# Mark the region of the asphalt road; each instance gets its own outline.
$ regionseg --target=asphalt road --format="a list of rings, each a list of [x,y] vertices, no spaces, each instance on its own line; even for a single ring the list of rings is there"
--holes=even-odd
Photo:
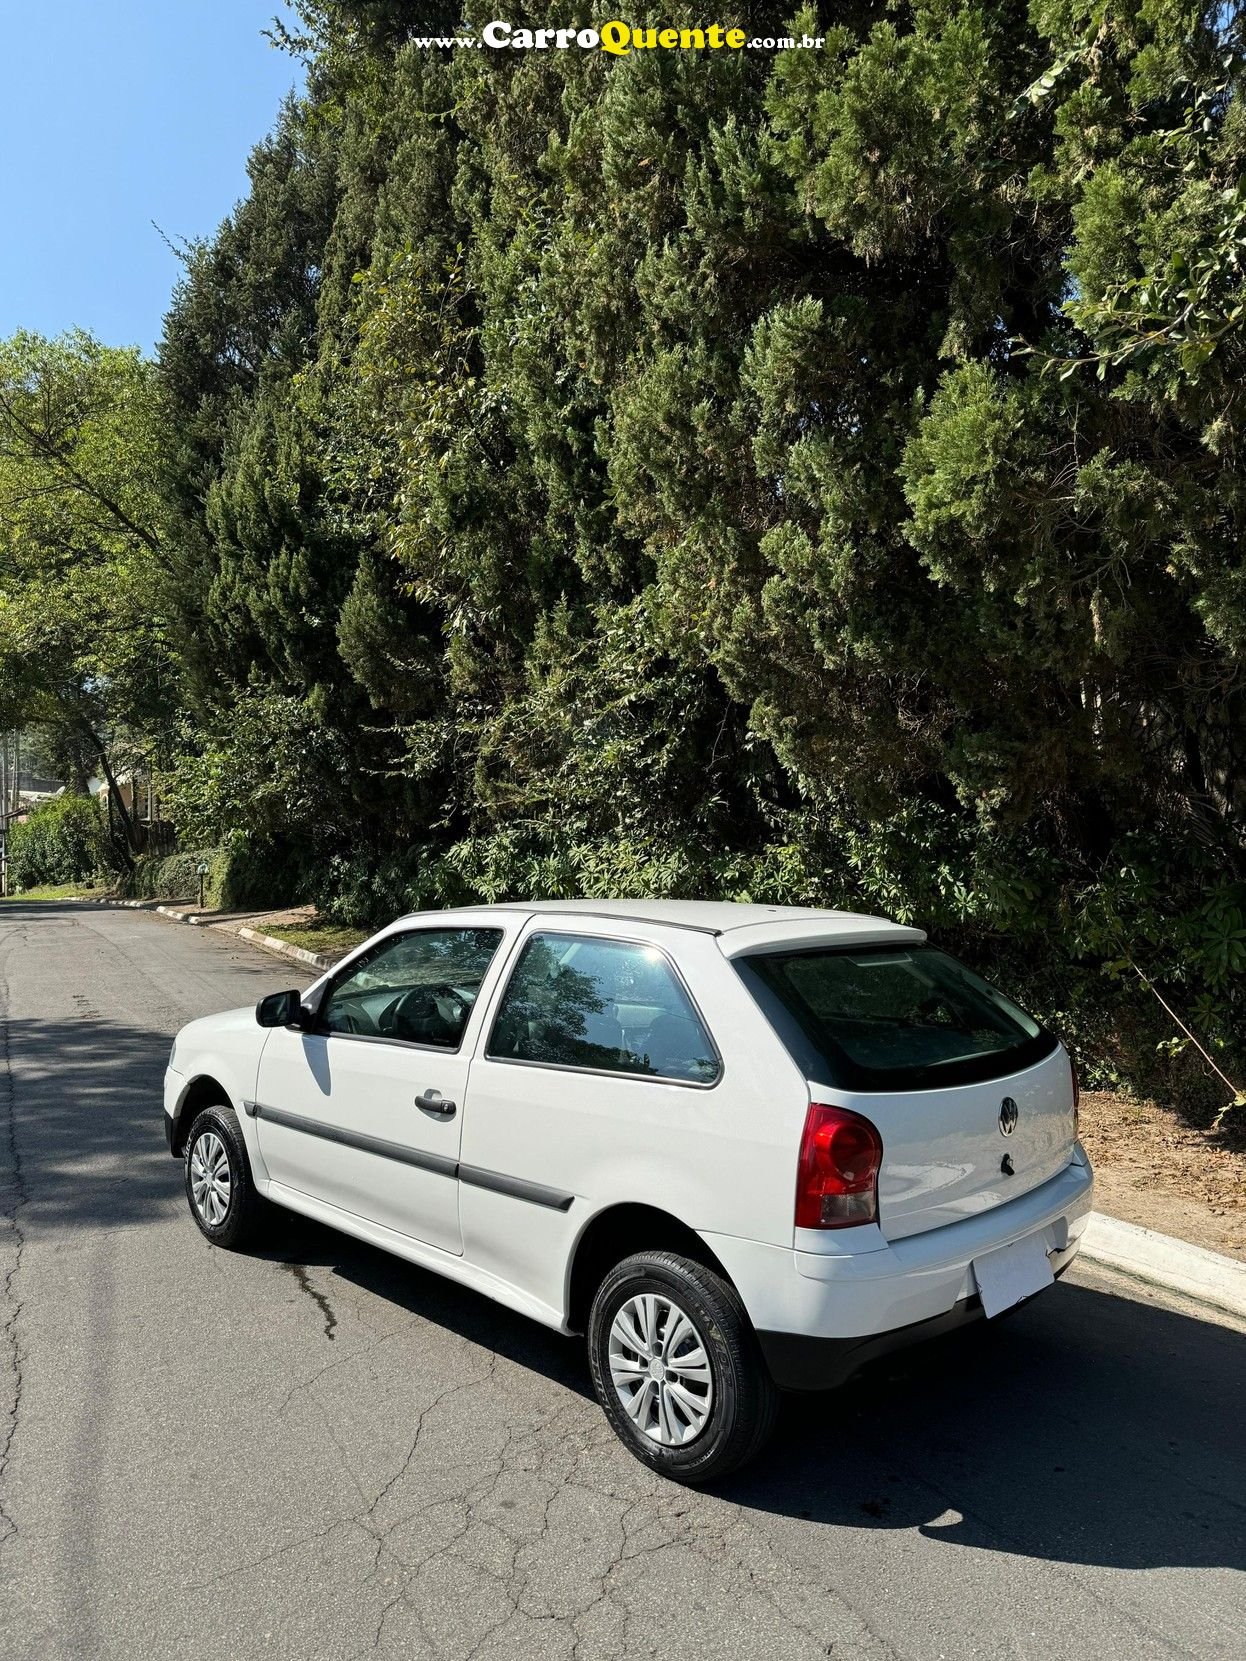
[[[11,903],[0,906],[0,1184],[4,1338],[0,1356],[0,1657],[47,1657],[536,1658],[802,1661],[814,1657],[1242,1658],[1246,1648],[1246,1346],[1241,1333],[1083,1267],[1015,1318],[916,1353],[837,1395],[789,1403],[776,1440],[756,1466],[708,1495],[657,1482],[617,1444],[591,1398],[580,1347],[428,1274],[291,1216],[266,1254],[238,1257],[209,1247],[193,1226],[162,1134],[160,1084],[171,1035],[184,1020],[301,981],[287,966],[224,937],[123,910]]]

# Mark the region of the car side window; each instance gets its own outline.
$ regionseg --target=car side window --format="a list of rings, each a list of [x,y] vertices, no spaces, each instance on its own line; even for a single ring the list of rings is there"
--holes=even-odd
[[[354,962],[331,987],[320,1011],[319,1030],[331,1033],[395,1040],[457,1050],[487,969],[504,934],[498,929],[421,929],[390,936]]]
[[[720,1060],[700,1017],[664,952],[640,943],[548,932],[532,936],[524,947],[499,1006],[486,1051],[488,1058],[637,1074],[699,1084],[712,1084],[720,1074]]]

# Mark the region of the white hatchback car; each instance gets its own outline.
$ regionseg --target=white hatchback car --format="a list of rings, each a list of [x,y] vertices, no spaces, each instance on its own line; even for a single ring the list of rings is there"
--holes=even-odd
[[[702,902],[601,902],[502,904],[403,917],[310,987],[191,1023],[177,1035],[164,1085],[168,1147],[184,1160],[191,1214],[210,1241],[240,1246],[275,1202],[436,1270],[562,1332],[586,1332],[593,1384],[608,1418],[631,1452],[653,1468],[688,1483],[717,1478],[756,1452],[772,1425],[778,1390],[831,1387],[876,1355],[1011,1307],[1051,1284],[1072,1260],[1091,1205],[1092,1171],[1077,1138],[1077,1082],[1062,1044],[1001,994],[906,926],[844,912]]]

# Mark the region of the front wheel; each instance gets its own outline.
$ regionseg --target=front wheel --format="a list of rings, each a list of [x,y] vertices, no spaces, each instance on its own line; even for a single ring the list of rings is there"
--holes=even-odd
[[[673,1252],[640,1252],[622,1261],[605,1277],[593,1300],[587,1333],[590,1366],[596,1394],[613,1428],[630,1451],[647,1466],[675,1480],[690,1484],[706,1483],[737,1469],[759,1450],[772,1430],[777,1410],[777,1392],[761,1356],[750,1324],[735,1289],[713,1270]]]
[[[229,1107],[215,1105],[204,1108],[194,1120],[185,1146],[185,1179],[187,1196],[195,1222],[211,1243],[230,1249],[238,1249],[253,1239],[261,1224],[265,1207],[262,1197],[255,1190],[246,1149],[234,1112]]]

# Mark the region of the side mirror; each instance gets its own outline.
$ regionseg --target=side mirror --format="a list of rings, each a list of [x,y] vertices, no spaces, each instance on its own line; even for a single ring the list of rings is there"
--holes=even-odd
[[[300,1017],[302,1013],[300,993],[296,990],[288,990],[267,995],[258,1002],[256,1008],[256,1021],[262,1027],[285,1027],[301,1025]]]

